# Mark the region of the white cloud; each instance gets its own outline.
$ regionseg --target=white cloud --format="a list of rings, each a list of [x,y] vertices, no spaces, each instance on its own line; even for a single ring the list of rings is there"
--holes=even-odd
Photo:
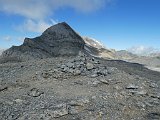
[[[63,8],[69,7],[81,12],[91,12],[97,10],[101,8],[107,3],[111,2],[113,0],[0,0],[0,11],[3,12],[10,14],[23,16],[26,20],[25,21],[23,24],[18,26],[18,29],[22,31],[37,32],[42,32],[48,27],[56,23],[54,20],[51,20],[51,22],[45,22],[50,19],[50,16],[56,12],[56,10]]]
[[[1,39],[7,41],[11,41],[12,40],[11,36],[5,36]]]
[[[13,15],[18,15],[24,17],[25,21],[20,25],[14,25],[15,28],[25,33],[30,32],[42,33],[45,29],[57,23],[55,20],[51,19],[51,16],[55,14],[56,11],[62,8],[72,8],[77,11],[86,13],[95,11],[101,8],[108,3],[112,1],[113,0],[0,0],[0,12],[2,12]],[[22,37],[8,36],[2,39],[8,41],[17,40],[23,40]]]
[[[38,0],[0,0],[0,10],[6,12],[6,13],[15,14],[23,16],[27,18],[35,19],[39,19],[43,18],[47,15],[49,14],[49,10],[47,2],[45,3],[44,4],[45,0],[40,0],[42,1]]]
[[[132,47],[126,50],[128,51],[135,54],[140,55],[144,56],[143,55],[145,56],[148,55],[152,53],[155,53],[159,51],[158,49],[151,47],[139,46],[136,46]]]
[[[21,25],[15,27],[16,29],[21,31],[24,32],[28,31],[29,32],[34,32],[41,33],[45,31],[43,30],[45,30],[49,27],[54,24],[56,24],[56,22],[55,21],[51,19],[51,21],[49,22],[41,21],[43,20],[37,21],[29,19],[27,20]]]
[[[55,12],[55,10],[58,10],[59,8],[70,7],[75,9],[76,10],[83,12],[91,12],[101,8],[107,3],[113,0],[0,0],[0,11],[2,11],[7,13],[20,15],[26,18],[31,19],[37,20],[42,19],[40,20],[44,19]]]

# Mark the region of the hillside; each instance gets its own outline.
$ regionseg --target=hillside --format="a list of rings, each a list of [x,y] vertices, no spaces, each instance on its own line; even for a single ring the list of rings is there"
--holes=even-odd
[[[82,38],[77,34],[65,23],[61,23],[47,29],[41,36],[33,39],[25,39],[24,43],[21,46],[13,47],[5,51],[2,55],[4,62],[0,64],[0,120],[133,120],[160,120],[160,76],[159,72],[151,71],[140,64],[127,62],[120,60],[107,59],[105,58],[95,56],[92,51],[88,53],[85,48],[86,44]],[[100,50],[105,48],[97,48],[91,45],[88,45],[88,49],[93,50]],[[13,57],[19,57],[20,62],[15,59],[12,63]],[[7,57],[11,61],[5,62],[5,61]]]

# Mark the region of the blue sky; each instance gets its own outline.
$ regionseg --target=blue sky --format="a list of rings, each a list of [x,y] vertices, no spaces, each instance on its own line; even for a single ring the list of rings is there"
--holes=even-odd
[[[118,50],[123,49],[130,49],[135,48],[132,50],[144,51],[148,49],[152,50],[160,49],[160,0],[13,0],[0,0],[0,48],[8,48],[14,45],[18,45],[22,44],[25,37],[35,37],[39,35],[48,27],[59,22],[65,21],[73,28],[83,36],[88,36],[96,39],[103,43],[107,48],[113,48]]]

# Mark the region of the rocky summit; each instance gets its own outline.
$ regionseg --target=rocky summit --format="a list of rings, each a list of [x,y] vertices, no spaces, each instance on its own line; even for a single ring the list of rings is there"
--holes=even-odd
[[[22,61],[24,61],[34,59],[40,59],[58,56],[73,56],[77,55],[80,50],[83,50],[85,42],[84,41],[67,23],[63,22],[64,23],[55,24],[57,25],[52,26],[42,33],[42,35],[38,37],[32,39],[28,38],[25,38],[24,43],[20,46],[14,46],[7,50],[2,54],[2,58],[9,59],[16,59]]]
[[[65,23],[60,23],[48,29],[39,37],[32,39],[25,39],[24,44],[18,47],[13,47],[3,53],[3,57],[8,57],[8,59],[2,59],[5,61],[0,66],[0,120],[160,120],[160,73],[146,69],[143,65],[135,63],[131,63],[119,60],[114,60],[104,59],[85,52],[83,39],[77,34]],[[25,61],[18,61],[11,57],[19,57]],[[32,59],[38,57],[44,59]],[[15,61],[13,62],[6,62],[8,61]],[[89,46],[87,50],[91,47]]]

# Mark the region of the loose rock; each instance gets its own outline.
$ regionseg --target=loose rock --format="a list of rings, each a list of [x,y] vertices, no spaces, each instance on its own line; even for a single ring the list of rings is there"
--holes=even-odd
[[[38,97],[42,94],[45,93],[36,88],[32,88],[34,89],[31,89],[28,93],[29,96],[34,97]]]

